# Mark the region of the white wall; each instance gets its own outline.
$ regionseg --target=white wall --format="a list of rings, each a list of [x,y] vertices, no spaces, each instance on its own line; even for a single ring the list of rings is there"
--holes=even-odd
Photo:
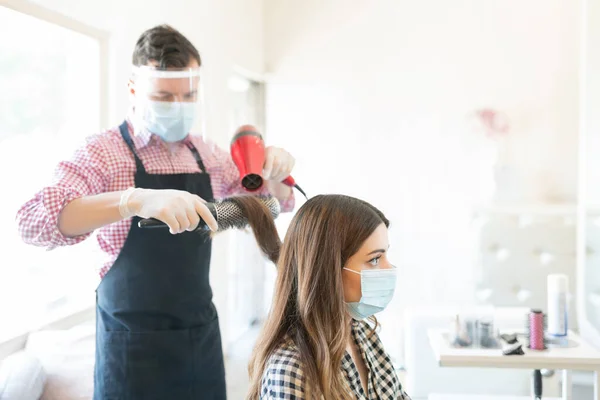
[[[203,60],[208,114],[207,119],[208,136],[222,146],[227,145],[232,134],[229,130],[229,94],[227,88],[227,79],[235,65],[258,74],[264,73],[263,16],[263,0],[202,0],[196,1],[174,0],[130,0],[126,1],[108,0],[100,1],[60,0],[35,0],[33,3],[109,33],[108,117],[110,126],[118,125],[124,118],[129,106],[126,89],[131,69],[131,56],[136,40],[144,30],[161,23],[170,24],[187,36],[197,47]],[[228,236],[222,235],[214,241],[211,278],[215,301],[221,315],[223,337],[227,337],[226,314],[227,291]],[[20,0],[8,0],[13,4]],[[81,82],[84,91],[86,82]],[[91,129],[86,134],[96,133]],[[89,265],[91,274],[94,268]]]
[[[585,123],[584,142],[586,151],[584,155],[584,171],[586,196],[585,200],[588,205],[600,206],[600,159],[598,155],[600,151],[600,115],[598,111],[600,107],[600,53],[597,48],[600,44],[600,26],[597,22],[600,17],[600,2],[596,1],[588,1],[587,26],[585,37],[586,43],[586,50],[585,54],[586,62],[585,68],[586,74],[585,83],[586,87],[585,100]]]
[[[496,107],[508,113],[512,123],[509,159],[520,171],[520,201],[574,201],[576,196],[576,172],[578,113],[578,3],[557,0],[459,1],[319,1],[265,0],[266,48],[267,71],[271,76],[268,89],[267,127],[269,140],[290,149],[297,159],[296,179],[311,196],[320,193],[342,193],[360,196],[381,208],[391,219],[392,256],[400,269],[399,291],[389,312],[383,317],[390,349],[399,352],[400,342],[399,317],[404,306],[415,304],[463,303],[472,300],[474,240],[469,226],[471,205],[487,193],[488,182],[481,180],[490,156],[469,128],[468,114],[478,107]],[[538,182],[546,182],[544,187],[533,187]]]
[[[580,295],[578,299],[580,306],[579,323],[582,335],[600,348],[600,307],[596,306],[592,300],[592,294],[600,295],[600,259],[595,249],[598,242],[598,216],[600,212],[600,151],[600,115],[598,111],[600,104],[600,53],[598,49],[600,45],[600,25],[596,24],[600,16],[600,1],[587,1],[586,28],[584,38],[585,42],[585,88],[584,92],[585,104],[583,111],[584,125],[581,141],[582,157],[580,161],[582,183],[580,192],[583,204],[586,208],[587,213],[581,215],[586,219],[581,219],[580,240],[579,275]],[[592,252],[587,251],[592,248]]]

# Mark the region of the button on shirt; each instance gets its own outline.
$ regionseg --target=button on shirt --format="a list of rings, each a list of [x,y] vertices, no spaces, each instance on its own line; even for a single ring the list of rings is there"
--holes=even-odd
[[[120,135],[119,128],[115,127],[102,133],[87,138],[85,144],[77,150],[71,160],[60,162],[55,171],[53,184],[40,190],[34,197],[25,203],[17,213],[17,221],[21,237],[27,243],[49,249],[78,243],[89,237],[92,233],[71,238],[66,237],[59,232],[57,225],[59,213],[71,201],[80,197],[115,191],[121,191],[133,186],[136,167],[132,153]],[[145,132],[134,134],[130,123],[129,129],[138,155],[148,173],[157,174],[197,173],[201,171],[185,141],[190,141],[198,151],[209,175],[215,199],[223,199],[233,195],[246,193],[241,184],[238,171],[229,153],[197,136],[190,135],[182,142],[168,145],[155,135]],[[116,259],[126,240],[131,224],[131,217],[101,228],[97,230],[97,240],[101,249],[107,256],[107,260],[97,268],[101,279],[106,274]],[[294,196],[292,193],[287,199],[280,199],[282,211],[291,211],[294,207]],[[266,189],[259,194],[266,194]]]

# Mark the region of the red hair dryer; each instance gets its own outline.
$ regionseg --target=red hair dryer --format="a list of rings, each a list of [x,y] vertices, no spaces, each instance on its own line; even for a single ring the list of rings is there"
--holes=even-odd
[[[230,152],[233,160],[239,170],[242,186],[249,191],[257,191],[262,187],[263,183],[262,173],[265,160],[265,148],[263,139],[261,135],[255,127],[251,125],[242,125],[236,132],[231,142]],[[281,182],[291,187],[295,187],[306,197],[305,193],[295,182],[293,176],[289,176]]]

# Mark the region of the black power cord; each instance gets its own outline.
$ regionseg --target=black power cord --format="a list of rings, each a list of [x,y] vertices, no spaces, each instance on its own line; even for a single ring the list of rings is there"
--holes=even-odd
[[[308,198],[306,194],[303,190],[298,184],[294,184],[294,186],[299,192],[303,194],[306,199],[308,200]]]

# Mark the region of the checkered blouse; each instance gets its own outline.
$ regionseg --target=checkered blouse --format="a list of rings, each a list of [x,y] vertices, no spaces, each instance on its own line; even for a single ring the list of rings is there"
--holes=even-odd
[[[409,396],[404,392],[395,372],[390,359],[376,333],[371,334],[371,329],[366,322],[353,321],[352,328],[352,337],[360,350],[368,371],[368,394],[365,394],[361,384],[358,369],[347,351],[342,360],[341,368],[352,392],[357,400],[410,400]],[[274,399],[307,400],[304,393],[304,378],[297,348],[289,341],[277,349],[270,357],[265,368],[262,378],[260,399],[269,400]]]

